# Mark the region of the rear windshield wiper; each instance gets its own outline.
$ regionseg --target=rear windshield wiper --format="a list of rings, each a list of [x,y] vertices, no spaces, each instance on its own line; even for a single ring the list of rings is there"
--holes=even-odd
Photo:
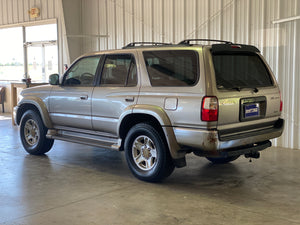
[[[240,92],[242,88],[240,87],[233,87],[229,89],[231,89],[236,90]]]
[[[240,92],[242,88],[240,87],[227,87],[222,85],[218,85],[217,88],[220,89],[236,90]]]

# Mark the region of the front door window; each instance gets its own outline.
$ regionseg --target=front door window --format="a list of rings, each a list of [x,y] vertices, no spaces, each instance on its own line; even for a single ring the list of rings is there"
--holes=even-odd
[[[63,83],[64,86],[93,86],[94,82],[94,78],[95,78],[100,58],[101,57],[98,56],[94,57],[90,57],[84,58],[75,63],[69,70],[65,76]]]

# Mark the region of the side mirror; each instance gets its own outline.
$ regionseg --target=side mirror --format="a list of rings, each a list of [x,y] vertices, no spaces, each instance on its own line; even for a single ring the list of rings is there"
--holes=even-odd
[[[49,77],[49,84],[54,85],[59,85],[59,74],[51,74]]]

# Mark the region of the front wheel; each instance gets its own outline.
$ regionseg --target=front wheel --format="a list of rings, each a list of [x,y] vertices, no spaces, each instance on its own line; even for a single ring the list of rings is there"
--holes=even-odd
[[[172,173],[174,169],[174,165],[172,160],[167,146],[165,142],[162,137],[156,129],[150,125],[146,123],[141,123],[132,127],[128,133],[126,137],[124,146],[127,163],[131,171],[138,179],[151,182],[156,182],[160,181],[168,176]]]
[[[210,157],[206,157],[208,160],[215,164],[225,164],[235,160],[240,157],[239,156],[239,155],[237,156],[221,157],[215,157],[217,158]]]
[[[46,138],[46,134],[48,129],[44,126],[43,122],[39,114],[36,112],[32,110],[27,110],[22,117],[20,127],[20,135],[23,147],[29,153],[35,155],[41,155],[49,151],[53,145],[54,141],[54,140]]]

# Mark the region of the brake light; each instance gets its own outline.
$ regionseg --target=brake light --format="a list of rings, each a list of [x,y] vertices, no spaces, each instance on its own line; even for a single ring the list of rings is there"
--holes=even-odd
[[[231,45],[231,48],[237,48],[235,49],[239,48],[243,48],[239,45]]]
[[[218,119],[218,101],[217,97],[204,97],[202,101],[201,117],[202,121],[217,121]]]

